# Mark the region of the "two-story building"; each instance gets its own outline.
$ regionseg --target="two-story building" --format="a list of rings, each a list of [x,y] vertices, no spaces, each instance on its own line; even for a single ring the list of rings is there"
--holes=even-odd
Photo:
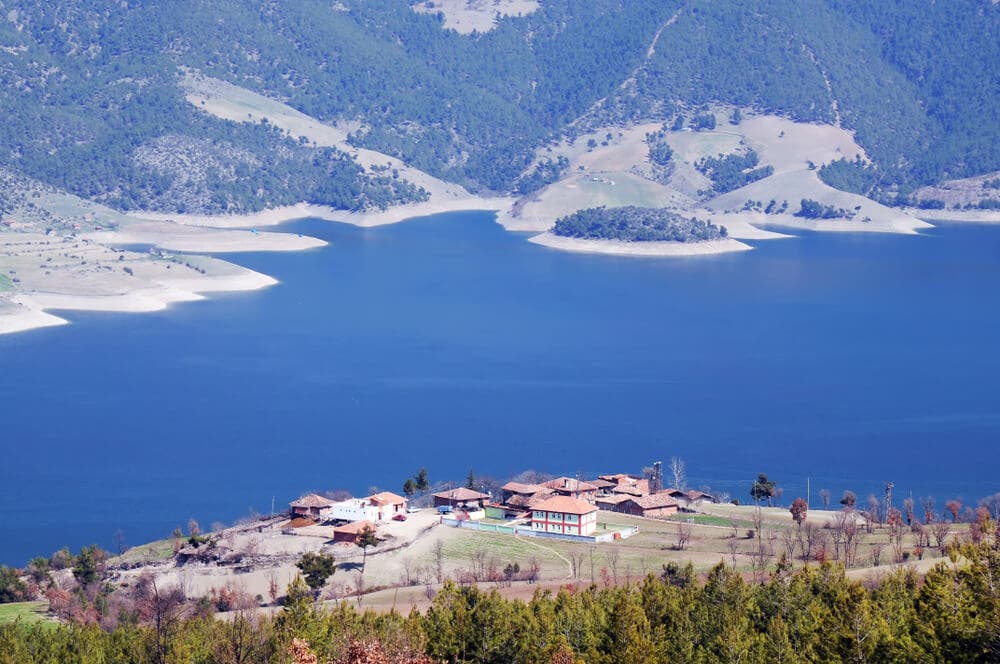
[[[598,507],[583,500],[567,496],[556,496],[536,504],[532,509],[532,529],[544,532],[588,536],[596,532]]]

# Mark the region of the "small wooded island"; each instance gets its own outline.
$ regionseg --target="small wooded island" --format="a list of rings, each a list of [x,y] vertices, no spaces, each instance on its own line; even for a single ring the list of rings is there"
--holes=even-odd
[[[687,218],[664,209],[630,206],[607,208],[603,206],[581,210],[557,219],[552,233],[562,237],[592,240],[615,240],[629,242],[671,241],[689,243],[703,242],[727,237],[727,228],[694,218]]]

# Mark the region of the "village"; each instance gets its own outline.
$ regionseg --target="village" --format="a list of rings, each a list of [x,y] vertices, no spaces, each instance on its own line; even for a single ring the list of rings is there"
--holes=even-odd
[[[844,565],[849,576],[862,578],[902,564],[923,572],[946,557],[949,544],[966,540],[975,528],[943,512],[925,526],[914,514],[890,508],[879,515],[876,508],[802,509],[803,500],[794,501],[792,509],[722,500],[704,491],[665,486],[659,462],[640,475],[624,473],[603,474],[593,478],[522,476],[484,491],[464,486],[416,486],[407,481],[405,495],[381,490],[364,497],[309,493],[291,502],[287,512],[244,519],[230,527],[215,526],[206,534],[193,521],[185,535],[178,529],[171,538],[133,548],[107,561],[110,581],[126,588],[152,573],[163,584],[180,586],[188,598],[208,598],[217,611],[252,608],[264,612],[278,610],[289,587],[306,569],[302,562],[313,556],[331,561],[328,572],[312,590],[320,602],[348,601],[373,610],[425,610],[445,582],[492,587],[505,596],[527,598],[539,590],[556,590],[569,584],[625,585],[690,564],[699,575],[722,563],[750,579],[763,581],[777,564],[796,566],[833,561]]]

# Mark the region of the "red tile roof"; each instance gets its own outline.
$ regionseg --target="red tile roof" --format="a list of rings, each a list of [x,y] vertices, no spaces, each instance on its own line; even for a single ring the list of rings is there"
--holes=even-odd
[[[463,487],[458,488],[432,494],[435,497],[449,500],[464,501],[473,501],[488,498],[489,496],[474,490]]]
[[[313,493],[301,497],[289,505],[294,508],[318,508],[329,507],[335,503],[331,500],[317,494]]]
[[[406,503],[406,499],[396,494],[389,492],[382,492],[369,496],[368,499],[372,504],[377,506],[386,505],[401,505]]]
[[[589,492],[596,491],[597,487],[592,484],[572,478],[566,477],[561,477],[549,481],[545,483],[546,487],[559,491],[580,492]]]
[[[649,491],[644,491],[638,486],[627,485],[621,484],[623,485],[617,485],[611,488],[611,492],[617,494],[625,494],[635,496],[640,496],[645,495]]]
[[[653,509],[672,506],[677,506],[677,501],[673,496],[667,493],[660,493],[647,496],[629,498],[629,500],[638,506],[643,509]]]
[[[594,500],[598,504],[605,504],[616,505],[631,499],[631,496],[623,494],[613,494],[613,495],[598,497]]]
[[[548,490],[544,490],[544,491],[530,496],[518,495],[513,496],[508,500],[508,504],[513,507],[520,508],[530,508],[549,499],[552,495],[554,493]]]
[[[501,487],[503,491],[524,495],[531,495],[547,489],[544,485],[536,484],[530,484],[511,481]]]
[[[567,496],[556,496],[545,500],[533,506],[533,510],[569,514],[583,515],[599,510],[596,506],[579,499]]]
[[[365,520],[361,521],[353,522],[333,528],[334,533],[358,534],[359,536],[366,528],[370,528],[373,531],[375,531],[375,525],[368,521]]]

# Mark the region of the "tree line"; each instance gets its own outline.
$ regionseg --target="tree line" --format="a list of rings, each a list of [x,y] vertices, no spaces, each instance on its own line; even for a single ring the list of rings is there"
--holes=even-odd
[[[184,602],[176,590],[143,580],[134,587],[135,603],[125,608],[116,627],[106,630],[95,624],[0,626],[0,657],[5,664],[135,662],[243,663],[452,662],[458,663],[587,662],[625,664],[736,662],[896,662],[989,663],[1000,657],[1000,554],[995,534],[987,541],[951,549],[949,557],[921,577],[906,568],[864,582],[847,577],[842,567],[828,563],[792,570],[780,560],[760,582],[751,582],[721,563],[700,577],[691,566],[668,565],[636,584],[567,585],[555,592],[538,590],[530,600],[505,599],[498,590],[444,582],[424,613],[362,613],[346,603],[320,608],[299,578],[290,585],[282,610],[272,617],[237,608],[224,621]]]
[[[588,208],[557,219],[552,232],[558,236],[583,239],[607,239],[631,242],[657,241],[700,242],[723,238],[728,235],[725,227],[692,217],[687,218],[664,209],[629,206],[608,208]]]

